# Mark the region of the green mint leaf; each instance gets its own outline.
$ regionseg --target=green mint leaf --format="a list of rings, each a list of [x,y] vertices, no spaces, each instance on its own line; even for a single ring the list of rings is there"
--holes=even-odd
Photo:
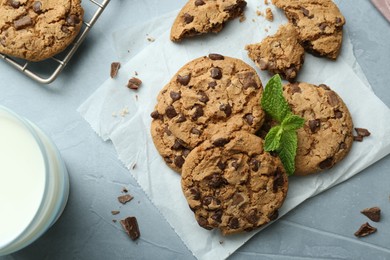
[[[286,171],[289,176],[294,174],[295,168],[295,159],[297,147],[298,140],[297,138],[297,134],[295,130],[290,130],[292,131],[284,131],[282,134],[280,141],[280,145],[278,151],[277,151],[281,160]]]
[[[292,113],[289,106],[283,95],[283,89],[281,80],[280,76],[277,74],[270,79],[265,88],[261,101],[262,108],[268,113],[271,117],[279,122],[283,121],[287,114]]]
[[[264,147],[265,151],[269,152],[271,151],[275,151],[279,148],[280,144],[280,140],[283,132],[283,130],[281,126],[276,126],[272,128],[271,129],[268,133],[265,138],[265,143]]]
[[[304,126],[305,121],[302,117],[292,114],[288,114],[281,123],[283,130],[288,131],[292,130],[296,130]]]

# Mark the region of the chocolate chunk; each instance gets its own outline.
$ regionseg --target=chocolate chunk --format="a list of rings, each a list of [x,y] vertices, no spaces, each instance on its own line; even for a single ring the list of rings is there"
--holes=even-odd
[[[195,6],[200,6],[205,4],[206,3],[202,0],[196,0],[195,2]]]
[[[213,79],[217,79],[218,80],[222,78],[222,72],[220,68],[216,67],[215,67],[213,68],[212,68],[210,72],[211,76]]]
[[[266,70],[268,67],[268,62],[264,61],[266,60],[260,59],[259,58],[258,62],[261,70]]]
[[[161,119],[162,116],[157,112],[159,111],[154,111],[149,115],[154,119]]]
[[[203,132],[195,128],[192,128],[190,132],[193,134],[197,135],[201,135],[202,133]]]
[[[220,160],[217,164],[217,166],[221,171],[225,170],[226,166],[226,163],[224,163],[221,161]]]
[[[366,137],[370,136],[371,134],[367,129],[363,128],[355,128],[355,130],[359,136]]]
[[[201,196],[201,195],[198,189],[194,187],[189,190],[192,196],[192,199],[196,200],[200,200]]]
[[[140,232],[138,224],[136,217],[129,217],[125,219],[120,221],[121,224],[124,229],[131,239],[134,240],[138,239],[140,236]]]
[[[229,143],[230,140],[226,138],[219,138],[213,141],[213,145],[217,147],[221,147],[228,143]]]
[[[168,106],[165,111],[166,116],[171,119],[175,117],[176,115],[177,117],[177,113],[174,107],[172,106]]]
[[[343,20],[339,17],[335,17],[337,18],[335,20],[336,24],[340,24],[342,21]]]
[[[205,217],[201,216],[199,216],[198,218],[197,216],[197,221],[200,226],[206,229],[211,230],[212,228],[211,226],[210,228],[208,221]]]
[[[292,65],[290,68],[286,69],[284,73],[287,80],[292,81],[296,78],[297,74],[297,70],[295,66],[296,65]]]
[[[367,208],[362,210],[361,213],[368,217],[371,220],[375,222],[379,222],[380,220],[381,209],[378,207],[373,207],[371,208]]]
[[[309,17],[310,13],[309,10],[305,9],[307,8],[301,7],[300,8],[304,16]]]
[[[279,214],[278,210],[275,211],[268,216],[269,220],[272,221],[278,218]]]
[[[135,77],[132,77],[128,82],[127,87],[130,89],[136,90],[141,86],[142,82],[141,80]]]
[[[187,13],[185,13],[183,17],[184,18],[184,22],[188,24],[192,22],[193,22],[194,18],[195,17]]]
[[[232,113],[232,109],[230,105],[228,104],[221,104],[219,108],[219,109],[225,113],[226,117],[229,117]]]
[[[228,12],[231,17],[236,17],[240,15],[243,11],[247,4],[247,2],[245,1],[237,1],[237,3],[226,7],[224,10],[226,12]]]
[[[187,157],[191,151],[192,150],[187,149],[183,149],[182,154],[183,157]]]
[[[120,68],[120,63],[118,62],[113,62],[112,64],[111,62],[111,67],[110,76],[111,78],[115,78],[117,75]]]
[[[117,198],[120,203],[125,204],[133,199],[133,197],[129,194],[125,194],[127,195],[122,195]]]
[[[112,213],[110,214],[114,215],[118,215],[120,212],[121,211],[114,210],[110,212]]]
[[[236,171],[239,167],[239,166],[237,162],[238,161],[233,161],[231,164],[231,165]]]
[[[184,115],[180,113],[178,119],[177,118],[176,123],[181,123],[186,121],[186,119]]]
[[[260,163],[257,159],[253,158],[250,160],[250,165],[252,166],[252,170],[256,172],[257,171],[258,171],[260,167]]]
[[[128,193],[128,189],[124,187],[122,189],[123,194],[124,193]],[[133,170],[135,168],[135,164],[134,163]]]
[[[172,162],[171,157],[170,159],[167,155],[165,158],[164,156],[164,159],[167,164],[171,164]]]
[[[173,102],[174,102],[180,99],[181,97],[181,92],[177,92],[171,91],[170,94],[171,99],[172,97]]]
[[[291,84],[289,89],[288,90],[291,95],[295,94],[296,93],[301,93],[301,87],[300,89],[299,84]]]
[[[347,148],[346,144],[343,142],[342,141],[339,145],[339,150],[343,150]]]
[[[377,230],[377,228],[373,227],[368,223],[367,222],[361,226],[354,234],[355,236],[361,238],[359,237],[364,237],[376,232]]]
[[[327,23],[323,22],[319,24],[319,27],[321,31],[325,31],[326,27],[328,26]]]
[[[279,187],[283,186],[285,179],[284,181],[283,174],[283,173],[278,167],[277,170],[276,170],[274,179],[273,184],[273,192],[276,193],[278,191]]]
[[[339,98],[338,98],[336,93],[332,91],[328,91],[327,93],[328,99],[328,103],[333,107],[339,104]]]
[[[172,133],[169,129],[167,125],[164,129],[164,131],[169,137],[170,135],[171,137]]]
[[[204,91],[199,91],[198,95],[200,95],[199,101],[205,103],[207,103],[209,101],[209,97],[207,95]]]
[[[61,26],[61,31],[65,33],[70,33],[70,31],[68,27],[64,25]]]
[[[316,133],[320,128],[321,124],[321,121],[318,119],[314,119],[316,120],[309,120],[309,127],[312,133]]]
[[[254,124],[253,123],[254,118],[252,114],[247,114],[246,116],[245,114],[245,119],[248,124],[250,125]]]
[[[6,41],[5,37],[1,37],[3,38],[0,38],[0,44],[5,47],[6,45]]]
[[[175,139],[175,141],[172,147],[170,148],[174,150],[179,150],[183,148],[182,142],[181,142],[177,139]]]
[[[31,25],[33,24],[33,22],[30,16],[26,15],[24,16],[23,16],[17,20],[14,21],[14,26],[16,30],[20,30],[26,28]]]
[[[208,186],[210,186],[212,188],[217,189],[221,187],[222,186],[227,184],[227,180],[220,175],[216,173],[207,178],[208,182]]]
[[[41,7],[42,9],[42,5],[40,1],[35,1],[33,4],[33,11],[38,14],[42,12]]]
[[[12,7],[16,9],[20,7],[20,2],[15,0],[9,0],[8,2]]]
[[[240,203],[244,201],[244,197],[239,193],[235,193],[232,199],[232,204],[230,205],[235,206],[240,204],[242,204]]]
[[[343,113],[339,110],[335,110],[334,112],[335,118],[338,118],[339,119],[343,117]]]
[[[183,165],[185,161],[185,159],[181,156],[176,156],[174,159],[174,164],[179,168],[181,168]]]
[[[217,82],[215,81],[211,81],[213,82],[209,82],[208,85],[209,87],[214,89],[217,84]]]
[[[362,142],[363,140],[363,136],[353,136],[353,140],[355,141]]]
[[[256,75],[252,72],[245,72],[247,73],[242,73],[238,75],[238,77],[240,81],[243,86],[244,89],[248,89],[248,88],[252,87],[256,89],[258,88],[258,85],[255,79],[256,77]]]
[[[79,17],[73,14],[69,14],[71,15],[68,15],[66,19],[66,23],[71,26],[73,26],[79,23],[80,21]]]
[[[195,107],[195,111],[193,115],[192,114],[192,119],[195,121],[200,117],[204,115],[204,113],[203,108],[199,105],[196,104],[194,107]]]
[[[219,54],[211,53],[213,54],[209,54],[209,58],[212,60],[224,60],[224,56]]]
[[[331,157],[326,159],[320,163],[319,164],[320,169],[326,169],[331,167],[332,165],[333,167],[333,158]]]
[[[252,224],[254,225],[258,222],[259,218],[258,213],[257,215],[257,210],[253,209],[253,211],[252,209],[246,217],[247,221]]]
[[[318,87],[322,88],[326,90],[331,90],[328,86],[324,84],[320,84]]]
[[[211,220],[212,219],[217,222],[220,223],[222,222],[222,218],[223,212],[222,210],[218,210],[211,216]]]
[[[239,227],[239,222],[238,218],[234,217],[232,217],[229,222],[228,225],[229,228],[234,229],[238,229]]]
[[[180,84],[184,86],[188,85],[188,82],[189,84],[191,78],[191,74],[187,74],[189,75],[185,75],[183,76],[179,75],[177,76],[177,80]]]

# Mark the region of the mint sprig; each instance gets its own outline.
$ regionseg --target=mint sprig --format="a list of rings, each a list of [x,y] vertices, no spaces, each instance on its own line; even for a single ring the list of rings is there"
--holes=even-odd
[[[280,76],[277,74],[271,78],[267,84],[261,100],[261,104],[266,113],[270,115],[275,120],[280,124],[271,128],[265,138],[265,151],[269,152],[273,151],[277,152],[281,160],[288,175],[292,175],[295,170],[295,159],[298,141],[296,130],[304,126],[305,120],[299,116],[293,114],[286,100],[283,95],[283,91],[282,82]]]

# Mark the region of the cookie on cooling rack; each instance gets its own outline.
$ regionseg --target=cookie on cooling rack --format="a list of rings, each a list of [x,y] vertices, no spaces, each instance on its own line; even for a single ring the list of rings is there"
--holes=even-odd
[[[198,224],[205,229],[219,228],[224,235],[248,231],[258,228],[277,218],[279,209],[282,205],[286,197],[288,188],[288,179],[283,167],[279,158],[271,155],[263,150],[263,140],[259,137],[244,131],[239,131],[232,134],[217,134],[194,149],[189,154],[183,167],[181,184],[183,192],[191,209],[194,213]]]
[[[40,61],[53,56],[64,50],[75,38],[81,29],[83,16],[84,12],[81,6],[81,0],[58,0],[52,1],[40,0],[42,1],[28,0],[21,1],[15,0],[5,0],[0,2],[0,53],[32,61]]]
[[[155,146],[168,165],[179,173],[189,151],[201,143],[218,130],[223,128],[226,133],[243,130],[253,134],[260,128],[264,120],[264,113],[259,103],[263,91],[261,81],[252,67],[240,60],[216,54],[211,54],[207,57],[202,57],[191,61],[182,67],[165,87],[161,91],[158,96],[157,105],[151,115],[153,119],[151,126],[151,133]]]

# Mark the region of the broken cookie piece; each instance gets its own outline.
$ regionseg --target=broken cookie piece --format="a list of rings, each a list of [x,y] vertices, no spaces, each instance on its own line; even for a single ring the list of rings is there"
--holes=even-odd
[[[226,22],[235,18],[242,16],[247,3],[243,0],[189,0],[186,5],[182,8],[174,22],[174,23],[171,29],[170,39],[175,42],[178,42],[185,38],[212,32],[217,33],[222,30],[223,27]]]
[[[293,82],[297,76],[304,62],[304,48],[299,44],[298,35],[293,25],[287,24],[288,25],[281,26],[275,35],[267,37],[261,43],[248,45],[246,47],[248,55],[256,64],[261,70],[267,70],[272,74],[280,74],[285,79],[291,82]]]

